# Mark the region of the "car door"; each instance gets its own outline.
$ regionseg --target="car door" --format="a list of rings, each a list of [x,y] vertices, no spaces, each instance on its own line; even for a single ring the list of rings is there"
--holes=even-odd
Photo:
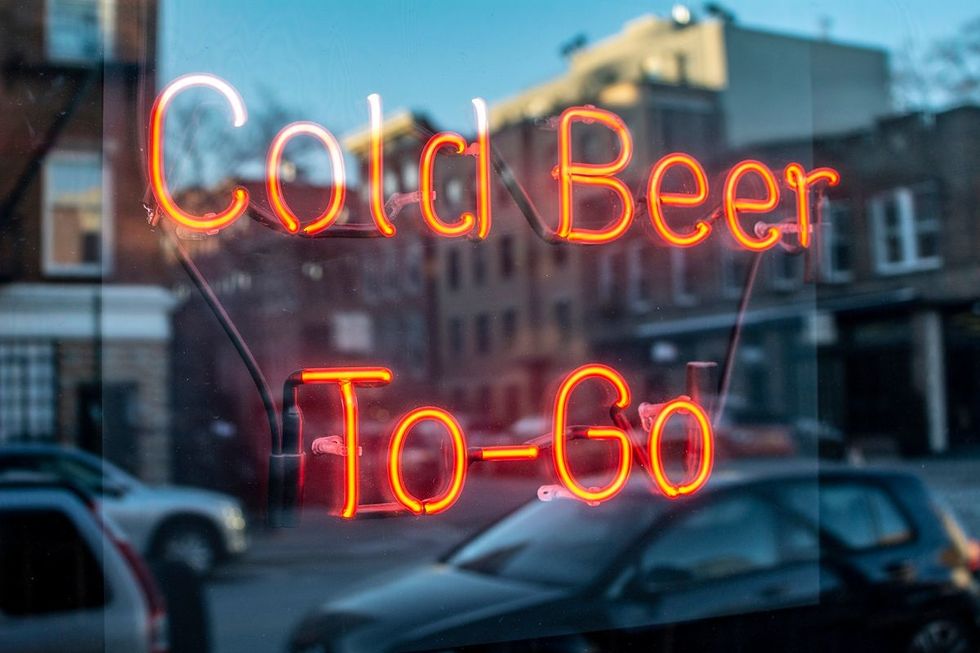
[[[60,492],[8,492],[0,509],[0,653],[101,653],[105,651],[144,651],[146,643],[142,601],[138,588],[119,556],[106,546],[98,525],[80,502],[66,500]]]
[[[623,589],[624,600],[615,605],[619,627],[614,647],[669,651],[806,650],[815,645],[821,580],[818,533],[801,522],[787,518],[762,496],[750,491],[736,491],[699,501],[662,521],[639,548],[634,563],[634,577]]]
[[[916,609],[908,604],[908,597],[915,594],[923,572],[916,548],[916,532],[911,521],[886,487],[867,480],[848,479],[821,482],[819,493],[819,513],[813,516],[822,531],[834,542],[838,564],[848,579],[848,602],[861,608],[853,612],[860,614],[859,622],[851,624],[855,637],[872,642],[881,642],[894,635],[903,622],[916,619]],[[787,492],[785,496],[790,501],[795,493]]]

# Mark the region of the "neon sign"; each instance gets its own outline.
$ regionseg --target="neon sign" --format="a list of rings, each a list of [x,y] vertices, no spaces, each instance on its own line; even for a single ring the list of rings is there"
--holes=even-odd
[[[624,488],[632,468],[635,451],[647,447],[646,455],[637,456],[649,473],[655,489],[672,499],[697,492],[710,478],[714,457],[713,429],[704,409],[689,397],[680,396],[661,406],[644,443],[634,440],[622,425],[598,426],[569,425],[567,419],[568,407],[575,389],[588,380],[600,381],[614,390],[610,408],[622,410],[630,406],[631,394],[627,383],[615,369],[599,364],[587,364],[569,373],[562,382],[555,397],[552,420],[552,438],[544,444],[505,445],[469,447],[464,430],[454,416],[443,408],[428,406],[413,409],[398,419],[392,431],[387,451],[386,472],[394,503],[360,505],[359,493],[359,417],[355,386],[383,386],[394,380],[391,371],[384,368],[322,368],[301,370],[292,374],[285,384],[284,399],[287,432],[282,436],[297,448],[295,455],[302,457],[301,416],[297,402],[297,389],[303,384],[338,384],[345,427],[342,435],[319,438],[312,445],[313,453],[334,455],[344,459],[342,518],[354,518],[359,512],[404,511],[417,515],[439,514],[451,508],[461,496],[470,464],[538,459],[544,448],[551,448],[554,470],[568,496],[594,506],[612,499]],[[448,481],[435,497],[417,497],[407,488],[402,469],[402,456],[406,442],[415,427],[428,420],[443,427],[450,445]],[[700,436],[698,469],[680,485],[667,477],[660,445],[668,420],[674,416],[688,416],[697,426]],[[603,487],[587,486],[574,476],[569,460],[568,442],[573,439],[608,441],[618,453],[618,463],[610,481]]]
[[[624,171],[632,159],[633,141],[629,129],[617,114],[586,105],[567,108],[558,120],[558,164],[552,172],[558,183],[558,221],[551,235],[555,240],[594,245],[613,242],[626,232],[635,218],[637,202],[623,180],[615,175]],[[419,163],[419,208],[425,225],[437,236],[448,238],[468,237],[479,241],[489,236],[492,224],[491,179],[491,146],[486,103],[478,98],[473,100],[478,139],[472,144],[456,132],[439,132],[423,145]],[[266,186],[273,211],[289,234],[312,236],[328,231],[344,207],[346,188],[343,155],[335,137],[325,127],[308,121],[287,125],[271,142],[266,163]],[[230,204],[219,213],[199,216],[181,209],[171,196],[164,169],[164,131],[167,109],[177,95],[194,86],[219,92],[231,107],[235,127],[243,126],[248,118],[243,99],[230,83],[208,74],[192,74],[178,78],[164,88],[151,109],[148,152],[151,189],[163,214],[188,230],[215,233],[235,222],[248,209],[249,197],[245,188],[234,188]],[[646,205],[654,231],[669,245],[689,248],[706,240],[713,229],[707,220],[697,220],[691,233],[679,234],[667,224],[664,206],[693,208],[706,203],[710,187],[702,165],[688,153],[671,153],[653,165],[648,176]],[[740,246],[751,251],[767,251],[782,240],[782,231],[778,225],[762,225],[764,233],[754,234],[740,223],[742,214],[770,214],[780,202],[779,180],[771,169],[757,160],[744,160],[731,167],[723,183],[722,212],[731,235]],[[334,181],[329,200],[323,211],[302,225],[283,198],[279,169],[283,148],[290,139],[304,135],[317,139],[330,155]],[[473,155],[476,159],[476,207],[447,222],[436,213],[433,180],[437,156],[447,149],[454,155]],[[396,230],[385,210],[383,187],[383,138],[381,120],[381,98],[374,93],[368,97],[370,125],[369,171],[368,176],[370,212],[379,236],[394,237]],[[800,248],[810,248],[811,192],[816,185],[836,186],[840,180],[839,172],[829,168],[805,169],[800,163],[789,163],[781,175],[787,189],[796,194],[796,231]],[[588,229],[575,226],[573,190],[576,185],[603,188],[617,195],[620,214],[610,217],[603,229]],[[619,144],[619,154],[607,163],[585,163],[574,160],[572,127],[575,122],[597,124],[613,132]],[[672,168],[685,168],[695,181],[695,193],[662,192],[664,179]],[[738,192],[745,177],[755,177],[766,190],[765,198],[743,197]]]
[[[615,498],[625,485],[636,460],[648,471],[653,489],[671,500],[693,494],[703,487],[713,471],[715,445],[711,419],[695,397],[681,396],[657,406],[647,425],[646,439],[640,442],[622,411],[631,404],[628,382],[615,370],[602,364],[587,364],[569,373],[560,384],[554,401],[551,434],[520,445],[469,447],[459,420],[443,408],[426,406],[413,409],[396,421],[389,441],[385,466],[393,504],[360,504],[359,419],[356,388],[388,385],[395,376],[385,367],[303,369],[292,374],[284,384],[282,428],[272,427],[275,443],[270,470],[270,503],[292,504],[302,493],[304,471],[303,422],[298,400],[298,387],[311,384],[337,384],[339,391],[344,434],[313,440],[312,452],[343,457],[343,498],[338,515],[350,519],[363,512],[396,511],[419,515],[438,514],[451,508],[462,494],[470,464],[538,459],[548,448],[562,494],[594,506]],[[645,207],[654,232],[666,245],[689,249],[706,241],[722,221],[739,247],[759,254],[781,243],[784,233],[797,233],[797,245],[804,250],[811,246],[813,191],[840,184],[840,173],[830,168],[805,169],[800,163],[788,163],[779,176],[762,162],[743,159],[729,170],[722,185],[721,206],[682,232],[671,226],[666,208],[691,209],[707,205],[710,187],[703,165],[692,155],[674,151],[652,164],[647,177]],[[616,113],[590,106],[573,106],[562,112],[557,124],[558,165],[551,171],[557,184],[558,226],[542,237],[586,246],[614,242],[626,233],[635,219],[639,202],[620,176],[631,163],[634,142],[627,126]],[[324,126],[306,121],[288,124],[274,137],[266,156],[265,185],[272,212],[287,234],[301,236],[328,235],[344,208],[347,194],[343,152],[335,137]],[[422,147],[419,163],[419,191],[416,196],[423,223],[436,237],[484,240],[492,229],[491,143],[486,102],[473,99],[477,139],[471,143],[457,132],[434,133]],[[235,128],[248,121],[244,102],[234,86],[210,74],[193,74],[178,78],[164,88],[151,108],[148,150],[149,182],[161,213],[186,230],[212,233],[228,227],[244,214],[251,202],[247,190],[236,186],[226,207],[219,212],[196,216],[177,205],[167,183],[164,161],[164,134],[167,110],[178,94],[197,86],[220,94],[229,106]],[[299,217],[286,202],[280,177],[282,154],[288,142],[297,137],[314,137],[328,153],[334,181],[320,213]],[[426,421],[438,425],[449,442],[448,473],[441,489],[432,497],[417,497],[406,485],[401,457],[414,429]],[[439,156],[475,156],[475,207],[452,218],[437,214],[433,179]],[[370,128],[367,181],[370,213],[377,235],[388,239],[397,233],[384,198],[384,142],[381,97],[374,93],[367,98]],[[616,454],[617,463],[605,485],[595,487],[576,477],[570,463],[568,442],[574,438],[601,442]],[[572,426],[568,422],[568,409],[577,387],[586,382],[600,383],[611,391],[611,425]],[[576,185],[610,191],[617,199],[618,209],[598,230],[576,226],[573,197]],[[618,153],[606,163],[576,161],[571,129],[575,123],[595,124],[610,131],[618,144]],[[664,431],[673,417],[689,420],[688,478],[679,480],[668,475],[661,451]],[[780,183],[795,196],[795,220],[778,224],[759,222],[747,229],[745,215],[773,213],[781,201]],[[692,190],[681,192],[663,190],[667,176],[690,178]],[[765,191],[762,198],[739,193],[751,179]],[[271,415],[277,412],[270,399],[266,406]],[[340,228],[335,235],[352,235]]]

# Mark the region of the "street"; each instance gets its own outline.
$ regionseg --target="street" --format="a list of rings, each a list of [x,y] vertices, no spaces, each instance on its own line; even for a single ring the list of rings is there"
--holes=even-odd
[[[271,532],[257,529],[250,552],[242,559],[220,570],[209,583],[213,649],[218,653],[283,652],[290,630],[307,611],[360,585],[377,582],[380,578],[411,566],[433,560],[476,529],[535,496],[539,482],[527,479],[475,476],[467,481],[467,487],[457,506],[440,516],[361,519],[347,522],[307,508],[299,527]],[[972,536],[980,535],[980,476],[976,472],[978,460],[968,459],[927,459],[886,462],[880,464],[918,474],[953,507]]]

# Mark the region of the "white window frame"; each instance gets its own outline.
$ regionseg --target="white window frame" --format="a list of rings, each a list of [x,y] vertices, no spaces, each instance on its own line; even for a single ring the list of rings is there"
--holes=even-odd
[[[869,209],[873,233],[873,243],[875,267],[878,274],[889,275],[935,269],[942,266],[942,256],[920,257],[918,251],[918,242],[919,224],[916,220],[914,201],[914,187],[899,187],[876,195],[869,200]],[[886,261],[885,228],[885,203],[889,200],[897,201],[902,257],[899,261]],[[941,235],[941,217],[936,217],[935,230]]]
[[[854,226],[854,215],[853,208],[845,199],[833,201],[823,196],[820,208],[822,220],[820,227],[821,234],[820,251],[820,274],[822,282],[835,284],[852,282],[854,275],[853,267],[854,257],[854,241],[850,243],[852,267],[842,268],[834,255],[837,239],[847,239],[847,234],[842,233],[840,223],[834,219],[839,210],[834,207],[839,207],[850,214],[850,218],[852,233]]]
[[[110,274],[113,268],[114,224],[112,206],[112,181],[109,167],[105,157],[96,150],[86,151],[54,150],[46,157],[43,170],[42,213],[42,270],[45,275],[64,277],[83,277],[100,276]],[[65,264],[54,261],[54,227],[52,207],[54,200],[51,169],[53,164],[62,163],[78,164],[85,162],[101,162],[102,186],[102,201],[100,262],[91,264]]]
[[[45,0],[44,26],[45,54],[48,59],[53,61],[73,63],[89,63],[109,60],[114,57],[116,46],[116,19],[117,13],[116,0],[91,0],[98,12],[101,31],[100,35],[102,50],[101,57],[96,59],[81,57],[65,56],[53,51],[54,44],[51,34],[52,19],[55,5],[60,0]],[[73,0],[78,3],[83,0]]]

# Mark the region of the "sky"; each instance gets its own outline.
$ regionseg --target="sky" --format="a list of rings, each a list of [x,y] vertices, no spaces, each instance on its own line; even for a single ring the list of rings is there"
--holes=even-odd
[[[669,15],[673,2],[657,0],[498,0],[482,3],[459,0],[355,0],[162,0],[159,85],[187,72],[212,72],[237,86],[248,105],[270,95],[305,119],[321,122],[339,136],[367,125],[367,95],[380,92],[386,115],[402,108],[424,110],[442,127],[471,131],[471,97],[483,97],[491,103],[561,73],[566,67],[559,53],[561,45],[581,32],[591,43],[619,31],[628,20],[644,14]],[[831,39],[888,48],[922,48],[938,38],[952,35],[961,24],[980,15],[977,0],[730,0],[721,4],[745,26],[804,35],[817,35],[829,24]],[[689,5],[696,16],[704,14],[700,2]]]

